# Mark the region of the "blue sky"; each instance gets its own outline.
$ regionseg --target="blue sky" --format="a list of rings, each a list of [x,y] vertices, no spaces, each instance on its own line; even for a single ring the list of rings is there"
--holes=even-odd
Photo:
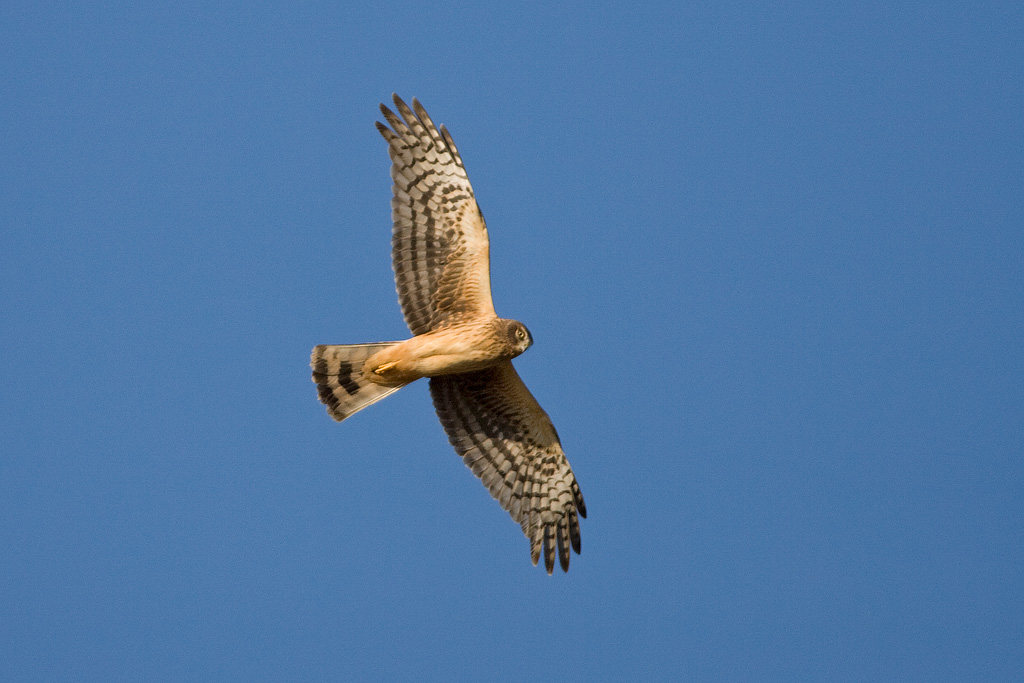
[[[0,379],[0,678],[13,681],[614,680],[677,681],[1009,681],[1024,678],[1024,362],[1024,96],[1024,14],[1019,3],[713,3],[408,4],[353,7],[334,3],[5,3],[0,11]],[[527,540],[451,451],[420,382],[338,426],[317,402],[307,363],[312,345],[404,338],[389,262],[389,159],[373,122],[392,91],[419,98],[456,139],[490,228],[496,310],[528,324],[537,342],[515,365],[557,426],[588,503],[581,556],[553,578],[529,564]]]

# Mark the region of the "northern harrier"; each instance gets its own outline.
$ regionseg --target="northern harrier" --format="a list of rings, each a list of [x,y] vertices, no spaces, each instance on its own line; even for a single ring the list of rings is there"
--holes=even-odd
[[[491,300],[488,233],[457,148],[444,125],[438,130],[416,98],[411,109],[395,94],[394,101],[400,117],[382,104],[381,110],[389,125],[375,124],[389,146],[393,184],[392,215],[393,221],[392,260],[400,306],[413,337],[404,341],[351,345],[319,345],[313,349],[311,364],[320,399],[333,419],[340,421],[421,377],[427,377],[435,409],[454,449],[529,538],[534,566],[543,551],[547,573],[552,574],[556,552],[563,571],[569,570],[570,548],[580,553],[579,517],[587,516],[582,495],[550,419],[524,385],[510,361],[532,345],[532,336],[521,322],[497,317]]]

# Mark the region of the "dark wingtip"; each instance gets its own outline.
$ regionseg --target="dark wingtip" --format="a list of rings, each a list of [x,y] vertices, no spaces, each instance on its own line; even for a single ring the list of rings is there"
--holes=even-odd
[[[560,527],[559,531],[558,548],[560,564],[564,573],[567,573],[569,569],[570,557],[569,545],[565,543],[564,532]]]
[[[570,511],[569,515],[568,526],[569,539],[573,550],[579,555],[581,551],[581,536],[578,516],[574,511]]]
[[[572,484],[572,492],[579,516],[583,518],[587,518],[586,506],[580,489],[577,482],[573,481]]]
[[[552,537],[552,530],[549,525],[544,527],[544,557],[545,567],[548,575],[552,575],[554,566],[554,553],[555,555],[554,540]]]

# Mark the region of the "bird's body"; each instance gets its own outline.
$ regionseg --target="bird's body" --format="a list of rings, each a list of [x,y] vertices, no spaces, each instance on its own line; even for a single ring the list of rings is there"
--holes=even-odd
[[[416,336],[379,351],[365,361],[362,371],[371,381],[386,386],[407,384],[420,378],[464,373],[487,368],[512,359],[527,349],[530,336],[524,325],[515,321],[501,319],[496,317],[489,321],[476,321],[461,325],[451,325]],[[516,333],[520,329],[525,331],[521,340],[517,340]]]
[[[454,448],[531,540],[531,560],[536,564],[543,550],[547,572],[551,574],[556,553],[564,571],[568,571],[570,547],[580,553],[579,517],[587,516],[583,498],[549,418],[524,385],[510,362],[532,344],[532,336],[521,322],[497,317],[491,300],[488,233],[454,142],[443,126],[438,130],[415,98],[412,109],[394,95],[400,117],[382,105],[381,110],[391,127],[376,124],[389,146],[393,182],[392,216],[394,223],[392,255],[399,301],[413,337],[403,341],[348,345],[320,345],[313,349],[311,364],[320,399],[338,422],[418,379],[428,376],[435,408]]]

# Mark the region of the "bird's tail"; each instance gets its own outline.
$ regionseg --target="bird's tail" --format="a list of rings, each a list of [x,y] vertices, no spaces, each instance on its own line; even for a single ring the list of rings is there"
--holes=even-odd
[[[363,375],[362,368],[366,360],[375,353],[396,343],[392,342],[346,345],[319,345],[314,348],[311,357],[312,379],[316,383],[320,401],[326,405],[328,414],[335,420],[340,422],[360,410],[380,400],[404,386],[385,386],[372,382]]]

